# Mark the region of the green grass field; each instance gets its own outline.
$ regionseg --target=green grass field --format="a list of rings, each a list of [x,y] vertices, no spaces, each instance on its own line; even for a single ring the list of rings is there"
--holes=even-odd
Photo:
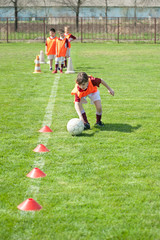
[[[72,60],[76,74],[59,74],[55,76],[50,72],[47,64],[41,66],[42,74],[33,74],[35,56],[44,48],[44,44],[38,43],[0,43],[0,132],[1,139],[0,146],[1,181],[0,212],[0,239],[19,240],[105,240],[110,239],[117,240],[160,240],[160,156],[159,151],[160,127],[159,123],[160,115],[160,45],[147,44],[87,43],[72,43]],[[106,124],[101,130],[94,127],[95,119],[95,107],[88,102],[85,108],[92,129],[85,132],[80,136],[74,137],[70,136],[66,129],[67,122],[72,118],[77,117],[74,107],[73,98],[70,93],[73,88],[76,76],[79,71],[84,71],[94,76],[103,78],[115,91],[115,97],[110,96],[105,88],[101,84],[100,91],[103,109],[102,121]],[[52,87],[57,77],[58,81],[58,88],[53,110],[51,127],[53,133],[45,134],[37,132],[42,126],[50,96]],[[28,198],[33,198],[44,208],[36,212],[25,212],[18,210],[17,206]],[[25,175],[34,168],[44,165],[42,169],[47,175],[44,179],[29,179]],[[47,146],[50,152],[41,154],[32,152],[42,138],[48,139]]]

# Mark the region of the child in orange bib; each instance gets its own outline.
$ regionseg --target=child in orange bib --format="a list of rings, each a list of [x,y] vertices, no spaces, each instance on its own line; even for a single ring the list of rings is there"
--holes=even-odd
[[[50,62],[50,70],[52,70],[53,59],[55,59],[56,51],[56,43],[57,37],[55,36],[56,32],[54,28],[51,28],[50,31],[50,37],[47,38],[45,48],[45,52],[48,57],[48,58]]]
[[[56,40],[56,51],[55,66],[55,70],[51,73],[57,73],[59,62],[61,62],[60,74],[61,73],[63,73],[63,70],[65,58],[68,45],[68,38],[67,40],[64,36],[64,32],[63,30],[59,30],[60,37]]]
[[[69,32],[69,26],[65,26],[64,29],[65,32],[64,35],[68,40],[68,46],[65,58],[65,66],[67,69],[67,58],[71,57],[70,56],[71,44],[70,42],[76,40],[76,37],[74,36],[70,33]]]
[[[90,125],[87,118],[84,108],[83,109],[83,104],[87,103],[86,99],[84,99],[88,96],[91,99],[94,104],[96,108],[96,126],[103,126],[103,123],[101,122],[102,112],[101,100],[99,92],[97,86],[98,88],[100,84],[104,85],[108,90],[109,93],[113,96],[114,96],[114,90],[111,89],[105,81],[99,78],[95,78],[91,76],[89,76],[84,72],[80,72],[77,77],[75,88],[72,90],[71,94],[74,95],[75,95],[75,108],[79,117],[84,123],[85,129],[90,129]]]

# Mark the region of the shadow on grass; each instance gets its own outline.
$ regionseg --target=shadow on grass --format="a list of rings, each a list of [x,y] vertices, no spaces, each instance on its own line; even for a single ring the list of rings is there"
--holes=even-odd
[[[95,132],[89,133],[89,130],[82,132],[81,134],[76,136],[77,137],[90,137],[94,136]]]
[[[107,123],[109,124],[104,124],[104,126],[102,127],[95,127],[95,128],[100,130],[103,131],[113,131],[124,132],[129,133],[133,132],[141,127],[141,125],[138,125],[134,127],[128,124],[124,124],[118,123],[113,124]]]

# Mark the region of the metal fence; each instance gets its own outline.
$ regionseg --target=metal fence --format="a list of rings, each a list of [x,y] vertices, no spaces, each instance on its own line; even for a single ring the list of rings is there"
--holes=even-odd
[[[32,17],[24,18],[17,18],[17,26],[15,26],[15,18],[4,18],[0,17],[0,41],[6,41],[6,42],[27,40],[40,41],[45,41],[49,33],[50,28],[54,27],[56,30],[64,28],[65,25],[70,26],[70,32],[78,38],[76,39],[82,42],[87,41],[99,41],[103,40],[110,41],[118,41],[116,42],[125,41],[147,41],[156,43],[160,41],[160,18],[103,18],[80,18],[78,28],[76,22],[76,18],[64,18],[36,18]]]

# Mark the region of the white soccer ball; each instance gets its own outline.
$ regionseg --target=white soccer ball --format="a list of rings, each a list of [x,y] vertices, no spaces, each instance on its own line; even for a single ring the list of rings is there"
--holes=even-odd
[[[67,129],[70,134],[74,136],[77,135],[81,134],[84,129],[84,125],[83,121],[77,118],[74,118],[70,120],[69,121],[67,125]]]

